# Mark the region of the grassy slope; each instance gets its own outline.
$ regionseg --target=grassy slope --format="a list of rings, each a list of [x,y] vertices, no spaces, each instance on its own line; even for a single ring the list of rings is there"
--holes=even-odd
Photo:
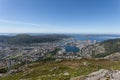
[[[96,71],[100,69],[116,69],[120,70],[120,61],[116,61],[100,60],[86,59],[83,59],[79,60],[65,60],[61,62],[56,62],[52,61],[46,62],[42,63],[44,62],[39,62],[29,65],[23,72],[19,72],[15,74],[12,74],[8,76],[6,76],[0,79],[1,80],[17,80],[24,79],[31,80],[29,79],[34,80],[68,80],[72,77],[80,76],[81,75],[85,75],[90,73],[94,71]],[[66,73],[67,72],[70,74],[66,76],[62,74]],[[85,63],[87,63],[86,65],[82,65]],[[56,69],[53,69],[54,68]]]

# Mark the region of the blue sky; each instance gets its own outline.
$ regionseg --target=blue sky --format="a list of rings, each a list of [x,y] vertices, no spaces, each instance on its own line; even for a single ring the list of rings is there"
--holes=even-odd
[[[106,34],[120,34],[120,0],[0,0],[0,33],[87,33]]]

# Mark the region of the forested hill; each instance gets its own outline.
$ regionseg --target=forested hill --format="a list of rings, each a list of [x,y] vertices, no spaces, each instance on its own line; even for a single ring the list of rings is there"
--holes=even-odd
[[[100,58],[103,57],[111,56],[112,53],[112,56],[113,60],[115,55],[115,57],[120,59],[120,38],[116,38],[118,39],[113,39],[107,40],[99,43],[93,44],[95,45],[90,45],[82,49],[81,48],[81,53],[85,55],[84,57],[87,57],[89,55],[92,57]]]
[[[116,38],[118,39],[112,39],[104,41],[100,43],[102,46],[103,44],[106,50],[106,52],[110,53],[119,52],[120,52],[120,38]]]
[[[62,35],[55,34],[47,35],[42,35],[38,36],[40,35],[34,36],[26,34],[18,34],[20,35],[12,36],[0,36],[0,41],[1,43],[14,44],[25,44],[23,43],[27,44],[34,43],[49,42],[52,42],[60,40],[64,38],[68,38],[70,36]]]

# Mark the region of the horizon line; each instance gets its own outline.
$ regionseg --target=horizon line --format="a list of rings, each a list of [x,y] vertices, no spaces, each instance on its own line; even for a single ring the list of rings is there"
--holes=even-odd
[[[18,33],[14,32],[3,32],[1,33],[0,31],[0,35],[5,34],[82,34],[95,35],[120,35],[120,33],[46,33],[34,32],[16,32]]]

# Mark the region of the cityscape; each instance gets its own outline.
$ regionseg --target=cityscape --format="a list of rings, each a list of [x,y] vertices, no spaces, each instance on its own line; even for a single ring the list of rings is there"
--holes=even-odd
[[[0,80],[120,80],[120,0],[0,0]]]

